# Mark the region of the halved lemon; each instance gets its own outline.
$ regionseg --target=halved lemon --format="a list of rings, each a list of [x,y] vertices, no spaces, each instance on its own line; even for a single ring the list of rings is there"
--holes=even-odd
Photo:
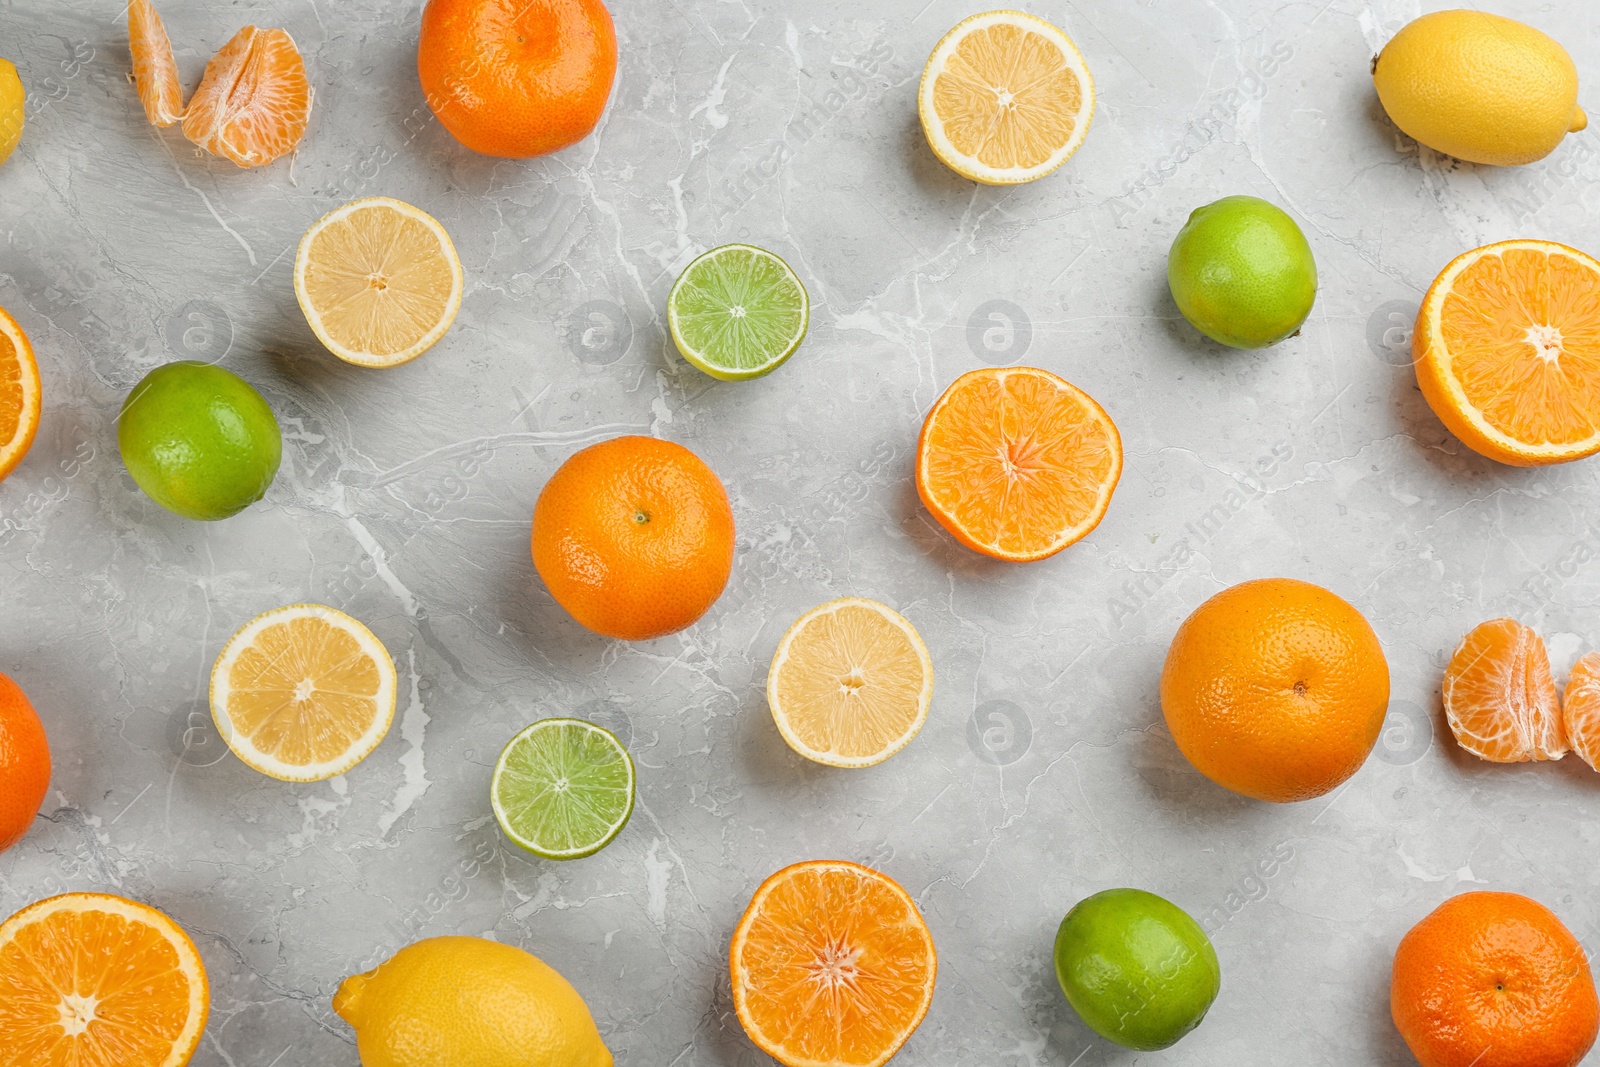
[[[918,111],[929,144],[940,160],[967,179],[994,185],[1020,184],[1047,175],[1062,165],[1081,146],[1094,113],[1094,81],[1080,52],[1066,33],[1038,17],[1009,9],[977,14],[956,25],[939,43],[926,64],[920,84]]]
[[[1415,371],[1422,394],[1446,427],[1469,447],[1488,457],[1510,465],[1533,466],[1576,460],[1600,452],[1600,261],[1574,248],[1544,240],[1508,240],[1474,249],[1451,261],[1428,289],[1413,334]]]
[[[933,669],[927,649],[911,622],[885,605],[867,599],[843,598],[819,606],[797,620],[780,642],[768,675],[767,692],[770,710],[785,741],[798,753],[817,763],[856,769],[881,763],[905,747],[925,724],[932,697]]]
[[[297,604],[268,612],[247,623],[230,641],[215,664],[211,680],[211,706],[219,734],[234,754],[253,769],[284,781],[319,781],[347,772],[374,750],[389,730],[395,709],[397,681],[393,662],[383,645],[367,627],[344,613],[323,605]]]
[[[0,307],[0,481],[10,474],[22,460],[35,439],[41,415],[41,383],[37,363],[29,340],[18,324],[4,309]]]
[[[445,228],[428,213],[396,199],[377,197],[354,201],[324,216],[305,234],[298,251],[294,276],[295,292],[312,331],[333,354],[349,363],[367,367],[394,367],[417,358],[440,341],[456,319],[465,287],[460,259]]]
[[[77,892],[49,898],[25,907],[0,926],[0,1064],[34,1067],[180,1067],[189,1063],[200,1041],[209,1011],[209,983],[192,939],[166,915],[139,902],[112,895]]]

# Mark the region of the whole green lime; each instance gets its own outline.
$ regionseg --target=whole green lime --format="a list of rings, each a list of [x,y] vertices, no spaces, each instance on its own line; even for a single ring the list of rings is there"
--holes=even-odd
[[[1310,314],[1317,290],[1317,270],[1310,245],[1294,220],[1277,206],[1256,197],[1240,195],[1223,198],[1195,210],[1173,243],[1168,260],[1169,289],[1184,318],[1209,337],[1230,347],[1250,349],[1270,346],[1296,333]]]
[[[1169,1047],[1199,1025],[1219,992],[1220,972],[1217,956],[1206,934],[1187,913],[1163,898],[1141,890],[1124,888],[1102,891],[1079,902],[1062,921],[1054,945],[1054,960],[1058,980],[1069,1002],[1089,1027],[1104,1038],[1134,1050],[1151,1051]]]
[[[240,377],[220,367],[195,361],[179,361],[159,367],[146,376],[130,393],[119,415],[118,438],[123,460],[136,483],[161,506],[185,518],[210,521],[228,518],[261,498],[277,474],[282,452],[281,430],[271,409],[259,393]]]

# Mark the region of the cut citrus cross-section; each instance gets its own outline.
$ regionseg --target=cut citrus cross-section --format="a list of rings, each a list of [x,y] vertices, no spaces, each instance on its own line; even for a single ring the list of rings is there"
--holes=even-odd
[[[229,159],[241,167],[254,167],[268,164],[297,148],[306,130],[312,104],[312,92],[302,56],[290,35],[284,30],[248,26],[239,31],[207,64],[200,84],[183,115],[182,133],[190,140],[211,153]]]
[[[0,481],[10,474],[22,460],[36,436],[42,409],[42,389],[37,363],[29,340],[19,325],[4,309],[0,307]]]
[[[932,514],[963,546],[1009,562],[1047,558],[1087,535],[1102,520],[1122,471],[1121,439],[1109,416],[1091,397],[1054,374],[1033,367],[974,370],[957,379],[928,412],[918,443],[916,479],[919,496]]]
[[[191,939],[167,916],[143,904],[112,895],[72,893],[40,901],[16,913],[0,927],[0,1063],[41,1067],[181,1067],[189,1062],[201,1038],[209,1008],[209,988],[205,970]]]
[[[938,962],[931,934],[911,897],[895,881],[878,872],[846,861],[812,861],[789,866],[771,876],[758,889],[731,938],[730,965],[735,1012],[753,1043],[787,1067],[878,1067],[891,1059],[925,1018],[934,990]]]
[[[1081,145],[1091,122],[1095,101],[1094,82],[1078,49],[1064,32],[1042,19],[1018,11],[1001,10],[975,15],[958,24],[938,44],[925,66],[919,93],[919,117],[931,147],[941,161],[968,179],[990,184],[1019,184],[1047,175],[1063,164]]]
[[[1600,771],[1600,652],[1588,652],[1579,658],[1572,668],[1562,699],[1562,721],[1571,749],[1592,768]]]
[[[1483,760],[1505,763],[1560,759],[1569,749],[1545,643],[1535,631],[1511,618],[1500,618],[1480,624],[1466,635],[1447,666],[1442,687],[1443,702],[1449,724],[1460,746]]]
[[[438,221],[422,210],[390,197],[373,197],[352,202],[319,219],[304,236],[298,250],[294,276],[296,295],[311,328],[330,351],[347,362],[366,367],[392,367],[414,360],[436,344],[450,328],[460,308],[465,284],[461,264],[449,235]]]
[[[1429,287],[1413,335],[1416,374],[1422,393],[1445,426],[1473,450],[1498,461],[1522,467],[1581,459],[1600,451],[1600,262],[1576,249],[1548,241],[1514,240],[1481,247],[1455,258]]]
[[[148,121],[159,127],[169,127],[182,120],[184,111],[181,87],[170,41],[161,19],[149,0],[129,0],[127,12],[131,53],[136,88]]]
[[[933,681],[932,661],[918,633],[904,617],[881,603],[863,599],[843,598],[821,605],[797,619],[780,642],[769,672],[767,687],[770,710],[785,741],[799,754],[826,765],[856,768],[879,764],[905,747],[924,725],[931,702]]]
[[[228,643],[213,669],[210,695],[214,720],[225,743],[244,763],[267,775],[287,781],[319,781],[347,772],[375,749],[391,726],[396,700],[396,675],[392,659],[374,634],[358,621],[331,607],[301,603],[265,613],[244,626]]]

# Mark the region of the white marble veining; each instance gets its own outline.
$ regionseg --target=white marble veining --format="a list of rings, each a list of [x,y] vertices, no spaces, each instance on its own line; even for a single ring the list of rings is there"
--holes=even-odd
[[[188,89],[213,51],[246,22],[287,27],[306,53],[317,105],[298,157],[247,173],[145,123],[131,85],[121,0],[0,0],[0,53],[16,61],[32,94],[25,140],[0,175],[0,301],[30,332],[42,360],[47,410],[34,452],[0,488],[0,666],[31,694],[52,737],[56,777],[35,830],[0,858],[0,915],[67,888],[117,891],[161,906],[195,934],[214,986],[202,1067],[355,1065],[353,1036],[328,1005],[337,982],[418,936],[479,933],[528,947],[574,980],[624,1067],[763,1064],[732,1015],[724,957],[728,935],[758,881],[794,859],[841,856],[878,866],[910,889],[929,918],[943,964],[932,1011],[898,1063],[1035,1066],[1411,1063],[1387,1016],[1387,966],[1400,934],[1446,896],[1473,886],[1521,890],[1551,905],[1593,950],[1600,945],[1600,776],[1581,764],[1493,767],[1460,755],[1438,713],[1438,680],[1449,650],[1479,620],[1513,613],[1551,638],[1559,669],[1600,640],[1600,464],[1517,471],[1475,456],[1446,433],[1414,387],[1405,338],[1422,291],[1451,256],[1492,239],[1535,235],[1600,250],[1600,150],[1591,131],[1518,171],[1458,165],[1400,136],[1381,114],[1367,72],[1372,51],[1421,8],[1410,0],[1023,0],[1076,38],[1096,76],[1100,104],[1085,148],[1057,175],[1015,190],[973,187],[934,160],[916,124],[915,81],[938,36],[977,7],[963,0],[613,0],[623,58],[612,107],[595,136],[554,158],[516,163],[473,156],[431,119],[415,79],[419,0],[164,0],[161,6]],[[1186,764],[1160,721],[1156,675],[1175,625],[1209,593],[1263,574],[1319,581],[1358,604],[1384,641],[1395,679],[1390,728],[1364,770],[1330,798],[1279,808],[1225,794]],[[640,646],[598,640],[567,618],[537,581],[528,553],[529,514],[544,479],[578,447],[625,431],[671,437],[700,453],[727,482],[740,530],[733,582],[708,617],[686,633]],[[1089,539],[1046,563],[1001,566],[959,548],[918,505],[909,464],[922,413],[952,378],[983,361],[1054,369],[1101,400],[1122,429],[1128,467],[1107,519]],[[402,682],[394,731],[345,778],[310,786],[266,780],[226,754],[209,728],[205,679],[227,635],[258,611],[301,600],[327,601],[369,622],[394,654]],[[418,203],[448,226],[465,261],[469,292],[454,331],[417,364],[381,373],[344,366],[318,347],[291,292],[292,248],[311,221],[349,198],[382,193]],[[818,601],[850,593],[890,602],[921,628],[937,664],[936,704],[924,734],[882,768],[850,773],[807,764],[784,747],[764,706],[765,667],[786,624]],[[1135,1055],[1092,1037],[1059,994],[1048,960],[1055,924],[1080,896],[1119,884],[1158,891],[1203,918],[1223,960],[1223,993],[1203,1027],[1168,1054]],[[285,428],[284,468],[264,502],[219,525],[175,519],[139,494],[117,457],[113,418],[134,381],[174,357],[218,360],[262,389]],[[1222,350],[1183,323],[1164,288],[1165,250],[1192,207],[1240,191],[1270,198],[1298,218],[1318,257],[1322,291],[1303,335],[1262,353]],[[639,761],[640,803],[623,836],[595,858],[562,865],[533,861],[502,841],[486,804],[493,756],[517,728],[559,712],[617,729]],[[782,370],[753,384],[716,384],[678,359],[664,331],[663,302],[676,270],[699,250],[734,239],[772,247],[803,275],[815,303],[810,338]],[[1567,45],[1587,86],[1600,85],[1600,23],[1579,0],[1495,0]]]

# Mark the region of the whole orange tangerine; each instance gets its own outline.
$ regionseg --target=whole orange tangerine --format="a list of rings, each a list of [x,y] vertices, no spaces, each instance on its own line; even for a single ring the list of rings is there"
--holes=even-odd
[[[45,797],[51,776],[52,764],[45,730],[26,695],[12,679],[0,672],[0,853],[18,842],[31,826]]]
[[[504,158],[528,158],[555,152],[581,140],[597,126],[611,93],[617,66],[617,43],[611,16],[601,0],[429,0],[423,14],[418,56],[419,77],[428,105],[439,120],[462,144],[476,152]]]
[[[1392,1018],[1421,1067],[1571,1067],[1584,1059],[1600,1031],[1600,999],[1582,946],[1554,914],[1534,900],[1516,893],[1475,891],[1450,898],[1408,932],[1398,946],[1393,965],[1390,996]]]
[[[1222,786],[1255,799],[1280,802],[1304,800],[1327,793],[1353,775],[1370,753],[1381,731],[1389,699],[1390,675],[1382,647],[1367,620],[1348,602],[1313,584],[1284,577],[1241,582],[1206,601],[1181,625],[1168,650],[1160,684],[1161,707],[1175,743],[1196,768]]]
[[[541,492],[534,509],[531,545],[534,565],[557,602],[585,627],[601,635],[626,640],[647,640],[682,630],[702,617],[724,590],[731,572],[735,535],[733,514],[722,482],[700,458],[681,445],[644,436],[623,436],[583,449],[562,464]]]

